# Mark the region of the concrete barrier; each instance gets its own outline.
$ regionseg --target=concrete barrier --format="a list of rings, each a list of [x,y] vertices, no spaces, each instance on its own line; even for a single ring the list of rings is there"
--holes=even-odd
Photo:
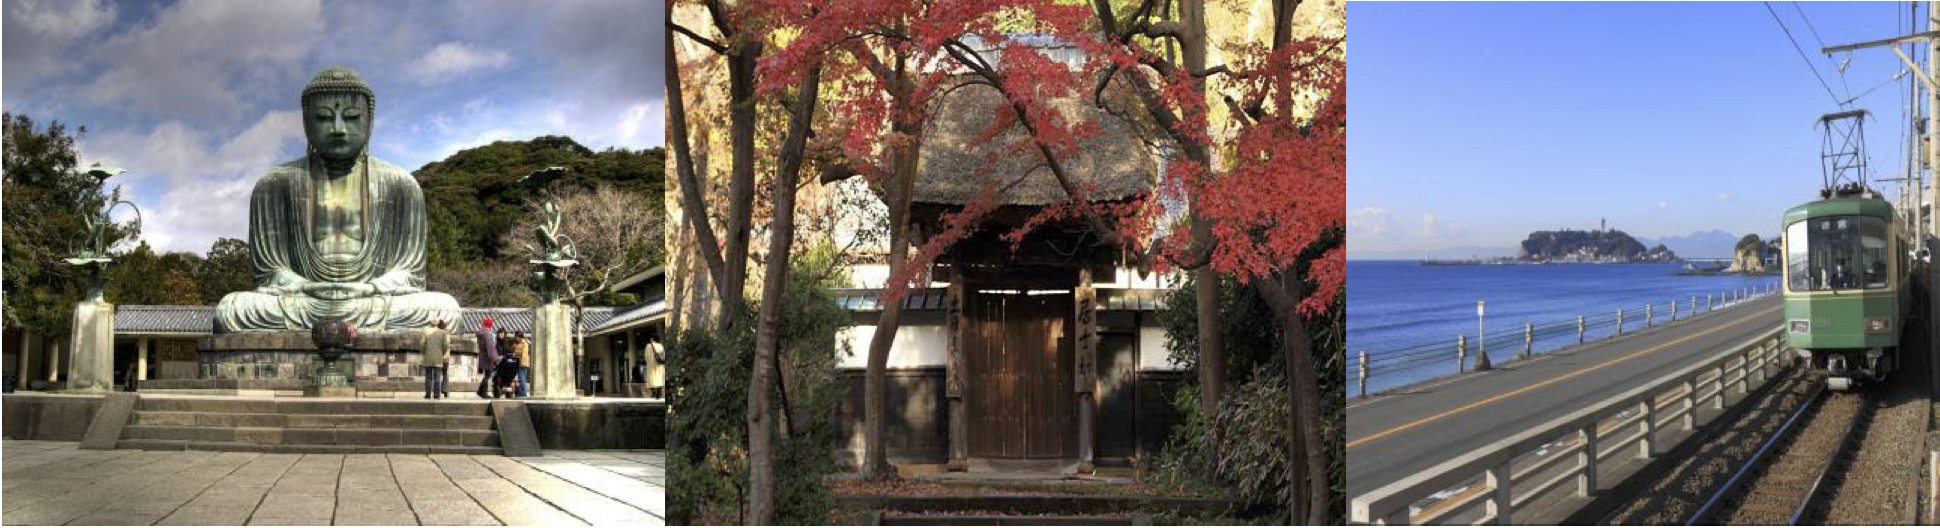
[[[1661,426],[1678,425],[1690,429],[1700,404],[1721,410],[1730,387],[1744,395],[1754,381],[1761,385],[1769,379],[1771,368],[1796,357],[1784,348],[1782,326],[1764,335],[1730,347],[1715,356],[1536,427],[1450,459],[1423,472],[1350,499],[1349,522],[1391,524],[1438,524],[1447,522],[1481,502],[1484,509],[1480,524],[1507,524],[1531,522],[1516,516],[1517,510],[1565,484],[1575,483],[1575,497],[1592,498],[1607,485],[1599,480],[1598,465],[1627,456],[1648,459],[1662,451],[1653,438]],[[1475,480],[1479,475],[1483,483],[1415,513],[1412,509],[1432,497]],[[1513,466],[1521,456],[1541,449],[1558,451],[1521,468]],[[1552,442],[1565,437],[1577,440],[1574,446],[1558,449]],[[1553,476],[1546,476],[1559,467],[1563,471]]]
[[[9,439],[22,440],[81,441],[104,400],[101,395],[19,394],[9,394],[0,398],[0,407],[4,407],[4,436]]]

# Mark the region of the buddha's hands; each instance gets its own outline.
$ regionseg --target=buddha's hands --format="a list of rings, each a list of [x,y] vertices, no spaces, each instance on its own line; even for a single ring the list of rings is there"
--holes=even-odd
[[[301,288],[302,293],[317,298],[337,300],[374,296],[377,292],[376,287],[371,284],[362,282],[310,282],[304,284]]]

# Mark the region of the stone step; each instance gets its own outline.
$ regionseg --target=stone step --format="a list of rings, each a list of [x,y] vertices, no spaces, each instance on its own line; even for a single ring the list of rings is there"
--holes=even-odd
[[[493,446],[425,445],[390,445],[378,446],[356,445],[276,444],[269,445],[232,442],[189,441],[171,440],[121,440],[117,447],[121,449],[135,449],[157,451],[221,451],[300,454],[439,454],[498,455],[502,453],[500,448]]]
[[[148,425],[131,425],[124,428],[121,443],[125,446],[129,441],[156,440],[183,442],[230,443],[241,445],[412,446],[419,445],[492,447],[496,453],[499,445],[499,437],[497,431],[478,429],[329,428],[263,427],[215,427]]]
[[[299,414],[366,415],[431,415],[490,416],[490,400],[455,401],[358,399],[270,399],[143,397],[136,408],[137,411],[166,411],[212,413]]]
[[[299,414],[262,413],[217,413],[190,411],[136,411],[131,425],[227,427],[355,428],[441,429],[478,430],[493,429],[493,416],[483,415]]]

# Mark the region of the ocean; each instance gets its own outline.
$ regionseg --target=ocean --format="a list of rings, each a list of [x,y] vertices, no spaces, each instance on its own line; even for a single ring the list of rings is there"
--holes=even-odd
[[[1367,351],[1373,366],[1367,389],[1369,393],[1455,372],[1455,346],[1458,334],[1469,337],[1469,358],[1475,357],[1476,301],[1485,301],[1490,357],[1499,362],[1512,358],[1521,347],[1523,324],[1559,323],[1547,339],[1539,335],[1536,345],[1537,353],[1576,342],[1575,319],[1583,314],[1594,328],[1599,318],[1607,324],[1588,332],[1590,339],[1611,334],[1615,326],[1612,321],[1619,306],[1627,310],[1625,329],[1642,328],[1644,304],[1653,304],[1657,321],[1666,320],[1670,301],[1677,300],[1679,319],[1689,314],[1689,301],[1695,294],[1702,305],[1705,295],[1748,288],[1762,290],[1779,285],[1778,276],[1678,276],[1682,263],[1548,265],[1481,265],[1425,266],[1413,261],[1348,261],[1347,266],[1347,372],[1352,396],[1359,371],[1359,352]],[[1513,331],[1514,335],[1497,339],[1497,332]]]

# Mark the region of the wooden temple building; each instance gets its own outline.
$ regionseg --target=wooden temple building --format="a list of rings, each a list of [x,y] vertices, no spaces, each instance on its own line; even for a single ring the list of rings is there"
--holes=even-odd
[[[1173,388],[1188,375],[1170,362],[1156,311],[1171,278],[1132,270],[1117,247],[1105,243],[1081,218],[1042,223],[1014,246],[1005,237],[1046,207],[1069,200],[1034,149],[1011,150],[1023,137],[1016,128],[978,145],[974,140],[989,124],[1001,97],[993,88],[972,84],[948,92],[925,130],[911,213],[913,245],[921,245],[947,228],[948,218],[993,184],[1005,187],[1001,205],[985,216],[977,231],[947,248],[919,282],[931,286],[910,291],[886,373],[886,450],[894,464],[942,464],[949,470],[1021,469],[1089,473],[1097,466],[1128,466],[1160,449],[1177,419],[1170,402]],[[1069,119],[1096,119],[1104,133],[1086,141],[1065,166],[1095,201],[1124,202],[1152,193],[1163,163],[1132,126],[1082,100],[1055,102]],[[854,313],[854,325],[842,336],[856,352],[839,365],[851,392],[842,407],[848,442],[837,447],[843,462],[861,464],[864,372],[887,268],[857,269],[857,288],[838,291],[841,302]]]

